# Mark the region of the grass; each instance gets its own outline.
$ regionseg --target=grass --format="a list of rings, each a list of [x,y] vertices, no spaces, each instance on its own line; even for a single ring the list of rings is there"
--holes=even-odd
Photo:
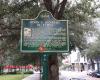
[[[23,74],[25,75],[21,74],[11,74],[13,75],[9,74],[7,75],[0,75],[0,80],[21,80],[26,77],[30,75],[31,74]]]

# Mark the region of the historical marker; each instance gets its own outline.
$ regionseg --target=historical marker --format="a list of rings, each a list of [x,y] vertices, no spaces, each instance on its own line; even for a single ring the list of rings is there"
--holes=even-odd
[[[69,50],[69,44],[68,29],[68,21],[66,20],[57,20],[53,17],[51,13],[47,11],[43,11],[41,12],[40,12],[38,16],[34,19],[22,19],[21,26],[21,39],[20,50],[23,52],[32,52],[32,53],[36,52],[34,53],[39,52],[49,52],[51,53],[54,52],[52,53],[57,52],[61,52],[59,53],[68,52]]]

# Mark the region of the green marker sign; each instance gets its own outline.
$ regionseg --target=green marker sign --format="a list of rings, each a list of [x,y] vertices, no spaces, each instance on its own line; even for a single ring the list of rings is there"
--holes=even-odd
[[[23,52],[48,52],[52,53],[51,52],[55,53],[53,52],[58,52],[62,53],[64,52],[68,52],[69,48],[69,44],[68,31],[68,21],[66,20],[57,20],[53,17],[51,13],[47,11],[43,11],[41,12],[40,12],[38,16],[34,19],[22,19],[21,26],[21,39],[20,50]]]

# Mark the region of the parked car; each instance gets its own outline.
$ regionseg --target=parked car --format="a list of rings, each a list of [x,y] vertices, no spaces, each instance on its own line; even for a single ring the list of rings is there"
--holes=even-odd
[[[69,80],[85,80],[87,79],[79,78],[73,78],[71,79]]]
[[[96,71],[89,71],[88,70],[87,75],[91,75],[89,76],[100,78],[100,70],[98,73],[98,70],[94,70]]]
[[[95,71],[91,70],[88,70],[87,75],[88,75],[92,76],[90,75]]]
[[[100,78],[100,72],[96,71],[94,71],[94,73],[93,71],[91,75],[94,77]]]

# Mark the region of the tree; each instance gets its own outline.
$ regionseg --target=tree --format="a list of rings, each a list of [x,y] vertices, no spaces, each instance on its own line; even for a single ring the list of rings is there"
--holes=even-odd
[[[32,59],[34,56],[31,56],[31,54],[28,55],[24,54],[20,54],[20,52],[18,52],[18,48],[20,36],[20,28],[21,30],[20,25],[21,27],[20,23],[21,19],[26,18],[34,18],[38,15],[37,14],[40,10],[39,5],[38,7],[37,1],[33,0],[28,1],[22,0],[24,1],[15,0],[11,2],[9,1],[11,0],[0,0],[0,64],[7,65],[7,64],[11,65],[9,64],[14,65],[18,64],[25,65],[29,63],[29,62],[31,63],[33,62]],[[25,59],[26,57],[24,56],[30,57],[32,57],[27,60]],[[24,62],[21,63],[21,58],[22,59],[24,59]],[[20,63],[18,63],[19,61]]]
[[[86,54],[89,60],[90,59],[91,60],[92,68],[92,69],[96,68],[94,66],[94,61],[98,62],[97,63],[97,67],[98,71],[100,71],[99,66],[100,54],[100,49],[99,51],[100,47],[100,36],[98,36],[98,38],[95,42],[90,44],[89,48],[87,49]]]
[[[66,0],[61,0],[63,1],[57,0],[42,0],[43,1],[42,5],[43,5],[46,6],[42,8],[46,9],[51,12],[56,19],[68,19],[69,21],[69,26],[70,34],[69,32],[70,42],[70,52],[73,48],[74,50],[76,46],[81,49],[84,49],[85,47],[85,43],[84,34],[92,30],[91,27],[92,23],[90,19],[92,18],[90,17],[94,17],[96,16],[95,13],[94,14],[97,5],[94,7],[93,8],[91,4],[95,1],[93,0],[82,0],[79,2],[76,1],[74,6],[72,3]],[[40,0],[39,1],[38,3],[38,0],[25,0],[20,1],[18,0],[14,0],[14,1],[10,3],[9,0],[1,0],[0,11],[0,37],[1,41],[0,41],[3,45],[0,47],[4,52],[2,53],[6,53],[2,55],[6,55],[7,50],[8,51],[12,51],[10,53],[13,51],[9,49],[11,49],[15,50],[17,48],[20,36],[20,23],[21,19],[29,18],[27,19],[35,18],[40,10],[42,10],[41,5],[39,4],[42,1]],[[53,55],[52,54],[49,58],[49,80],[58,80],[58,63],[57,54]],[[56,70],[53,73],[51,70],[52,65],[54,66]],[[14,53],[13,56],[15,53],[14,51]],[[14,59],[16,58],[15,56]],[[11,53],[10,55],[12,55]],[[54,73],[56,74],[53,74]]]
[[[50,1],[46,0],[42,0],[44,1],[44,4],[47,10],[51,12],[56,19],[61,19],[62,18],[65,7],[65,6],[67,2],[67,0],[63,0],[60,4],[59,1],[60,0],[56,0],[55,4],[54,5],[53,0],[48,0]],[[58,73],[59,69],[58,64],[57,54],[53,54],[55,55],[51,55],[49,58],[49,80],[58,80],[59,79],[58,75],[59,77],[59,71]],[[60,8],[60,6],[61,6],[61,7]],[[59,9],[59,10],[58,11],[58,9]],[[53,79],[51,79],[51,78],[52,78]]]

